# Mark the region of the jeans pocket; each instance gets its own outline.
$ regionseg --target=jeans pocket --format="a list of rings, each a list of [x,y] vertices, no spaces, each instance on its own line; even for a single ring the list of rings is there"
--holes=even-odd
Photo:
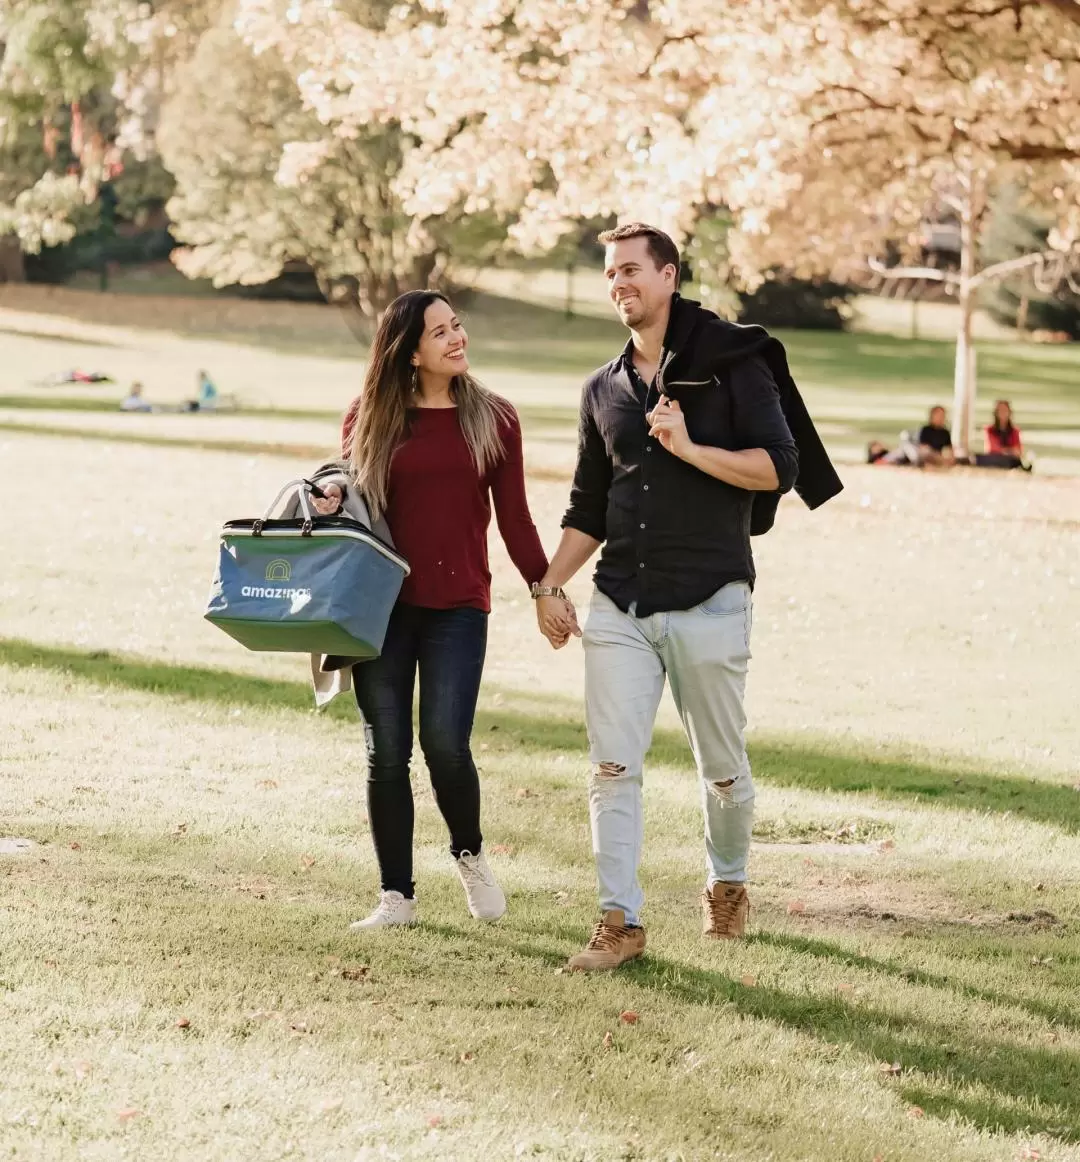
[[[750,588],[746,582],[732,582],[719,589],[696,608],[705,615],[711,617],[724,617],[745,613],[750,603]]]

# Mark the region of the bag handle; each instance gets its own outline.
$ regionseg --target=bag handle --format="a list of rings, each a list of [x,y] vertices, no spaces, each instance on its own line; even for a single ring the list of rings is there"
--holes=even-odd
[[[307,498],[309,491],[320,498],[325,496],[322,490],[304,477],[290,482],[283,486],[262,517],[253,521],[252,532],[253,536],[261,536],[266,521],[272,519],[272,515],[282,500],[291,492],[296,492],[304,519],[300,535],[311,536],[314,519]]]

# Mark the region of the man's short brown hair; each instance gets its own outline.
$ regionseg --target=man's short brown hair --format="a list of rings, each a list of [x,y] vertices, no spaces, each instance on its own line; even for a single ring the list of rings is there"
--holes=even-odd
[[[681,268],[681,259],[679,249],[669,235],[658,228],[641,222],[633,222],[624,224],[598,234],[598,241],[605,246],[612,243],[640,237],[647,238],[647,249],[657,268],[661,270],[667,265],[673,265],[676,270],[676,284],[678,284]]]

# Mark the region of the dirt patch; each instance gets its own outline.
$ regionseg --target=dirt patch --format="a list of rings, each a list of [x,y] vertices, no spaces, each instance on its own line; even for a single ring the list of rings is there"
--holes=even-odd
[[[801,855],[809,857],[814,856],[878,855],[881,850],[880,843],[809,842],[772,842],[766,841],[755,841],[752,845],[753,850],[761,852]]]
[[[0,837],[0,855],[21,855],[30,853],[38,846],[36,842],[28,838]]]

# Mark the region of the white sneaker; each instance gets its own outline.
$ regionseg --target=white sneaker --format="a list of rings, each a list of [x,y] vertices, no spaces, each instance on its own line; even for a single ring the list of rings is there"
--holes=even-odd
[[[415,923],[416,899],[406,899],[399,891],[383,891],[380,896],[380,901],[377,907],[367,918],[351,923],[349,930],[354,932],[386,926],[410,925]]]
[[[465,851],[457,858],[456,863],[458,873],[466,893],[470,913],[477,919],[492,921],[497,920],[505,914],[507,909],[505,894],[496,881],[482,852],[475,855]]]

